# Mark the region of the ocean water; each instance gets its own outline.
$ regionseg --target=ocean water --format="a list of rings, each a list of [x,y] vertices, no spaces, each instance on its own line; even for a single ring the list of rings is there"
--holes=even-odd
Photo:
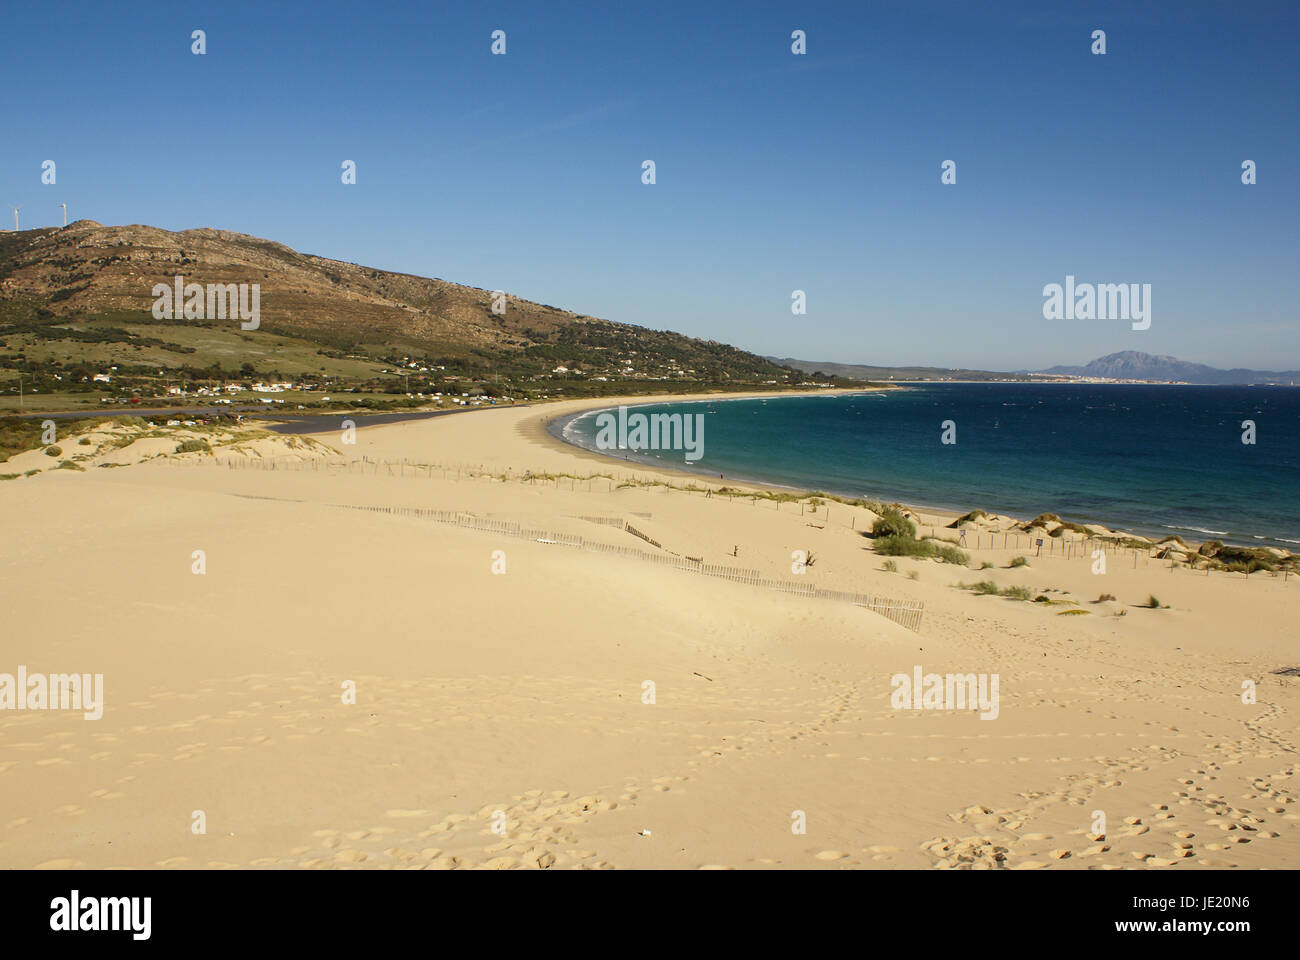
[[[976,508],[1028,518],[1050,511],[1070,520],[1162,536],[1177,532],[1188,538],[1296,548],[1300,541],[1300,389],[1281,387],[1214,387],[1139,385],[946,383],[851,395],[656,403],[629,408],[629,412],[703,414],[703,455],[696,463],[685,463],[683,451],[601,451],[634,461],[812,490],[963,511]],[[555,425],[558,437],[595,450],[596,410]],[[956,444],[941,444],[942,422],[954,421]],[[1255,444],[1242,443],[1244,420],[1256,423]]]

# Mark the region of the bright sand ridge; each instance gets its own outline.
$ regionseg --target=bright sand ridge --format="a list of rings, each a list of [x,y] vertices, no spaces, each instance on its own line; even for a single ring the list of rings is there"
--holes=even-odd
[[[0,670],[104,673],[107,706],[99,722],[66,712],[0,712],[0,866],[320,866],[915,867],[1007,865],[1013,868],[1295,866],[1300,860],[1295,741],[1298,680],[1268,672],[1297,664],[1294,629],[1299,583],[1113,563],[1104,577],[1090,574],[1090,561],[1047,558],[1004,570],[1014,551],[971,551],[997,568],[980,572],[900,557],[892,574],[848,525],[851,508],[833,504],[831,521],[798,508],[644,488],[463,480],[436,470],[401,474],[242,470],[157,462],[113,470],[57,471],[0,486],[5,614]],[[652,551],[645,541],[576,516],[623,516],[673,552],[789,577],[791,550],[813,550],[812,583],[926,602],[920,635],[849,604],[795,597],[646,564],[406,517],[337,509],[330,503],[454,509]],[[355,448],[320,434],[350,457],[585,474],[623,467],[550,440],[543,424],[577,404],[498,409],[360,430]],[[1000,714],[891,710],[889,677],[924,671],[999,674]],[[1071,591],[1089,616],[1057,616],[1064,607],[973,596],[950,585],[978,579]],[[1105,840],[1091,838],[1094,809],[1108,816]],[[356,681],[357,705],[341,704],[340,683]],[[1258,683],[1258,704],[1241,703],[1242,681]],[[207,551],[207,575],[190,573],[195,549]],[[207,835],[191,833],[192,811],[205,811]],[[492,550],[506,552],[507,573],[492,574]],[[807,835],[791,833],[793,811],[807,815]],[[656,703],[641,703],[644,680],[656,683]],[[505,836],[491,833],[494,811],[505,812]],[[1151,592],[1173,609],[1141,609]],[[1106,591],[1117,603],[1086,603]]]

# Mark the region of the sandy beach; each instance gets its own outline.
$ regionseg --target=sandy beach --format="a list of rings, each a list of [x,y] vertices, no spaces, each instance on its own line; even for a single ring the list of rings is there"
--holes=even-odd
[[[1300,582],[1172,567],[1141,551],[1114,551],[1100,576],[1089,551],[1059,543],[1041,557],[1010,541],[1010,520],[968,529],[969,567],[899,556],[892,572],[863,535],[875,515],[847,504],[715,495],[723,481],[620,463],[555,441],[547,422],[606,400],[512,407],[357,429],[356,436],[262,437],[200,453],[173,454],[174,442],[142,439],[95,456],[124,466],[50,471],[0,486],[6,615],[0,672],[103,674],[102,718],[71,710],[0,710],[0,860],[3,867],[1115,869],[1267,868],[1300,863],[1296,735],[1300,693],[1294,637]],[[921,674],[996,677],[997,706],[898,706],[895,681]],[[684,559],[757,577],[888,598],[924,609],[919,631],[858,605],[673,567]],[[978,595],[954,585],[982,580],[1029,589],[1041,603]],[[920,512],[917,524],[953,537],[952,515]],[[16,472],[47,459],[37,452],[12,458]],[[797,551],[815,562],[796,573]]]

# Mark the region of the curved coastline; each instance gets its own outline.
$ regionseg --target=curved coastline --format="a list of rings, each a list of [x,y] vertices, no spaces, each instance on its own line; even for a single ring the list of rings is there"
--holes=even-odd
[[[804,487],[738,473],[725,476],[686,464],[668,466],[655,458],[641,457],[629,450],[624,457],[582,442],[567,430],[576,421],[619,409],[651,406],[705,404],[754,400],[822,398],[875,395],[887,391],[878,389],[868,390],[851,390],[829,391],[708,397],[643,401],[603,405],[559,415],[546,421],[543,428],[547,434],[570,450],[575,448],[600,459],[617,463],[630,464],[652,471],[698,479],[723,480],[757,489],[784,492],[807,492]],[[820,491],[851,499],[880,499],[863,494],[823,487]],[[950,514],[955,518],[963,512],[957,507],[925,507],[917,507],[937,516]]]
[[[896,502],[945,524],[973,510],[986,510],[1022,523],[1031,518],[1018,516],[1019,511],[990,510],[986,504],[950,504],[920,503],[895,496],[891,493],[869,493],[838,488],[833,484],[796,484],[740,473],[723,475],[686,464],[665,464],[654,457],[641,457],[630,451],[606,451],[584,442],[569,428],[579,420],[623,407],[678,406],[760,399],[787,399],[840,396],[865,396],[890,392],[888,388],[789,393],[655,398],[651,399],[637,398],[630,402],[604,403],[544,419],[542,432],[554,443],[607,463],[615,463],[673,477],[778,492],[822,492],[843,498]],[[1295,542],[1285,537],[1234,532],[1218,529],[1228,525],[1213,519],[1203,526],[1181,524],[1133,523],[1114,525],[1103,517],[1082,521],[1099,524],[1113,531],[1131,533],[1150,538],[1155,543],[1172,536],[1179,536],[1187,543],[1197,545],[1213,540],[1244,547],[1277,546],[1295,553]],[[1070,507],[1049,508],[1077,521],[1082,514],[1070,515]],[[1039,510],[1033,517],[1049,511]]]

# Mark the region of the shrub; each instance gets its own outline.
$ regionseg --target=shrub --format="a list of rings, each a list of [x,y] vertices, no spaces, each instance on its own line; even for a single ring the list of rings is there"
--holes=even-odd
[[[883,566],[883,570],[887,572],[897,572],[897,565],[895,561],[891,560],[886,560]]]
[[[84,445],[88,446],[91,445],[91,440],[87,437],[83,437],[78,440],[79,445]]]
[[[1090,534],[1086,527],[1076,523],[1068,521],[1060,521],[1060,525],[1053,530],[1049,535],[1054,538],[1060,538],[1067,532],[1074,532],[1086,536]]]
[[[962,565],[969,563],[969,558],[967,554],[948,544],[937,544],[931,540],[919,541],[909,537],[899,536],[887,536],[876,539],[873,545],[876,553],[887,556],[906,556],[932,558],[938,557],[945,562]]]
[[[193,452],[202,453],[211,453],[211,449],[209,445],[206,441],[198,439],[191,439],[183,442],[176,447],[175,453],[189,453]]]
[[[1276,558],[1261,548],[1226,546],[1218,541],[1207,541],[1197,550],[1200,556],[1216,561],[1221,569],[1231,572],[1248,573],[1263,569],[1272,572],[1275,568]]]
[[[69,469],[84,472],[84,468],[70,460],[65,460],[60,463],[56,469]]]
[[[1116,597],[1113,595],[1108,593],[1104,593],[1098,596],[1097,602],[1099,603],[1107,601],[1115,601]]]
[[[980,570],[989,569],[994,567],[993,562],[985,561],[981,563]]]
[[[981,581],[966,587],[979,595],[999,595],[999,589],[995,582],[989,581]],[[958,586],[965,587],[964,583]]]
[[[946,563],[965,565],[969,564],[969,555],[953,546],[947,545],[934,545],[935,554]],[[931,542],[926,541],[927,544]]]
[[[873,545],[875,552],[888,556],[931,556],[934,548],[931,544],[904,536],[885,536],[875,540]]]
[[[888,510],[874,521],[872,528],[872,537],[904,537],[910,539],[915,539],[916,533],[915,525],[898,511]]]
[[[1016,586],[1012,586],[1002,590],[1001,595],[1010,598],[1025,601],[1030,600],[1033,596],[1033,591],[1026,587]]]
[[[145,428],[150,425],[147,421],[135,415],[126,415],[116,418],[114,422],[121,425],[139,428]]]
[[[1027,558],[1023,556],[1018,556],[1013,558],[1009,565],[1010,568],[1015,568],[1027,566],[1028,562]]]
[[[1153,595],[1149,595],[1146,606],[1152,609],[1159,609],[1161,605],[1160,601]]]
[[[51,445],[44,450],[44,452],[47,456],[54,457],[61,456],[63,452],[60,446],[55,445]]]
[[[1083,609],[1071,609],[1057,612],[1057,616],[1068,615],[1085,615],[1091,612]]]
[[[908,572],[907,577],[911,580],[919,580],[919,575],[918,571],[913,570]]]

